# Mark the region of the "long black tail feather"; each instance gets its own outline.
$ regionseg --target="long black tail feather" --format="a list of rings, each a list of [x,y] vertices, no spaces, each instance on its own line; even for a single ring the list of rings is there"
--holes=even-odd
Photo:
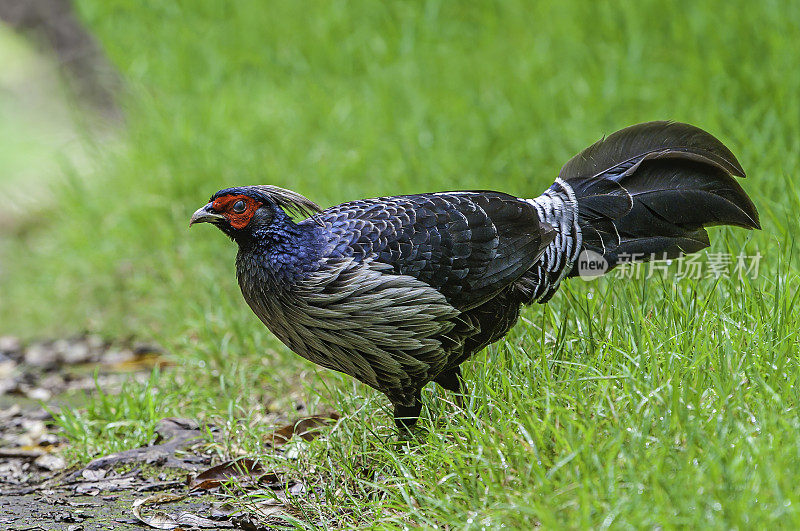
[[[629,127],[615,133],[584,150],[563,166],[559,179],[571,187],[577,202],[582,240],[581,249],[588,249],[603,255],[611,267],[624,260],[643,261],[652,258],[672,258],[699,251],[710,244],[705,227],[716,225],[731,225],[751,229],[760,229],[757,209],[734,177],[745,177],[743,169],[734,155],[718,140],[709,133],[688,124],[665,122],[650,122]]]
[[[620,263],[674,258],[696,252],[711,245],[705,227],[716,225],[730,225],[753,229],[760,228],[757,209],[735,179],[746,175],[734,155],[718,140],[709,133],[688,124],[669,122],[650,122],[632,126],[617,132],[587,148],[565,164],[554,184],[540,196],[529,201],[537,210],[540,220],[556,228],[556,238],[549,244],[536,264],[517,284],[525,302],[546,302],[558,288],[563,277],[579,275],[577,264],[581,252],[588,250],[604,256],[610,270]]]

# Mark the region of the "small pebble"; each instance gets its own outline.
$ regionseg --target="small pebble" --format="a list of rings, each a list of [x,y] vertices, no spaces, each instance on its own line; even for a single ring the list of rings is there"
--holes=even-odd
[[[36,400],[46,402],[52,397],[52,393],[46,389],[39,387],[33,388],[26,391],[26,396],[32,400]]]
[[[71,365],[85,363],[91,361],[91,352],[89,347],[82,339],[77,341],[69,342],[60,351],[60,357],[63,363]]]
[[[12,336],[0,336],[0,353],[8,355],[15,354],[22,350],[22,344],[19,338]]]
[[[58,356],[56,350],[53,346],[43,343],[33,343],[25,350],[24,361],[29,365],[39,367],[52,367],[56,365]]]
[[[45,454],[35,459],[34,463],[41,468],[52,471],[58,471],[66,468],[66,461],[61,456],[50,454]]]
[[[81,475],[84,479],[90,481],[98,481],[104,479],[108,471],[102,468],[94,470],[87,469],[83,470]]]

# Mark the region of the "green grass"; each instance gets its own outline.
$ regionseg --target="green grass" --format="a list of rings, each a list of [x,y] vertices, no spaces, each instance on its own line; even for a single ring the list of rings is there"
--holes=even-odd
[[[227,430],[219,453],[262,453],[263,412],[291,412],[296,402],[345,414],[327,436],[301,447],[295,460],[267,452],[265,459],[279,470],[325,485],[321,497],[297,502],[305,521],[344,526],[403,525],[530,528],[535,522],[551,528],[751,528],[800,526],[800,416],[798,412],[798,259],[794,247],[800,198],[794,179],[800,170],[800,4],[785,2],[574,3],[336,2],[150,2],[79,0],[80,13],[128,83],[122,102],[128,116],[121,145],[99,150],[91,172],[71,171],[36,231],[4,242],[0,283],[0,331],[33,337],[89,329],[106,335],[157,338],[180,364],[117,397],[96,392],[87,408],[61,419],[80,458],[145,442],[160,415],[192,416]],[[713,131],[737,154],[749,177],[742,183],[760,210],[763,232],[714,228],[712,252],[763,254],[758,279],[675,280],[673,275],[636,280],[571,281],[548,305],[531,307],[511,334],[467,363],[468,409],[458,412],[438,389],[426,389],[422,443],[405,448],[397,442],[385,398],[345,377],[314,368],[279,344],[246,308],[235,284],[232,244],[210,227],[185,230],[189,215],[217,189],[236,184],[270,183],[295,189],[325,206],[358,197],[461,188],[490,188],[533,197],[550,184],[564,160],[601,136],[630,124],[655,119],[683,120]]]

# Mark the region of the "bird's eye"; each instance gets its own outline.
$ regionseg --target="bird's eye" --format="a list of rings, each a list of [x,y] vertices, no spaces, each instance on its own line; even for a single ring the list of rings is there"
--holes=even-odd
[[[235,213],[241,213],[245,211],[246,209],[246,204],[244,200],[238,200],[233,204],[232,209]]]

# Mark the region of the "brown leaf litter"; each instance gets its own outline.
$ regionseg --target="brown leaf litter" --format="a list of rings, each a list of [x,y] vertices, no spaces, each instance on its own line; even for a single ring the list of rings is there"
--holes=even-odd
[[[287,519],[302,518],[294,507],[314,490],[301,481],[269,469],[264,462],[248,457],[213,464],[223,433],[189,419],[164,418],[156,426],[157,437],[149,445],[96,458],[84,467],[68,469],[59,452],[68,443],[59,433],[50,412],[36,404],[71,390],[116,387],[132,373],[146,375],[155,366],[168,366],[161,351],[151,345],[127,342],[113,343],[85,335],[64,339],[36,342],[26,345],[12,337],[0,338],[0,516],[0,523],[16,529],[78,529],[99,518],[123,524],[145,525],[157,529],[263,529],[287,526]],[[263,442],[277,453],[294,438],[309,441],[320,435],[323,427],[339,419],[338,413],[309,416],[275,429]]]

